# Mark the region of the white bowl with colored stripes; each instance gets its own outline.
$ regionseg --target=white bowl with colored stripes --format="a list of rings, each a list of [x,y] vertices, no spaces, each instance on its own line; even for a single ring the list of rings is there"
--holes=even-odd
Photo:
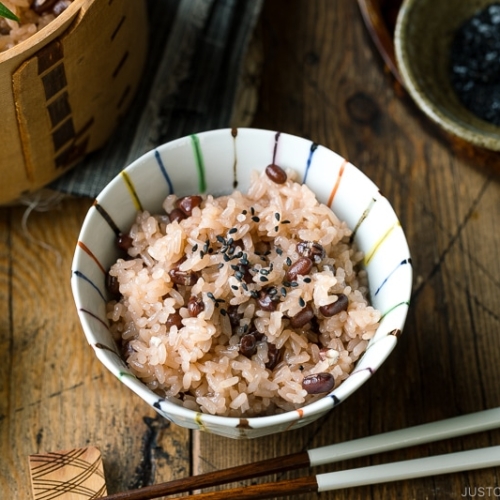
[[[411,259],[406,239],[399,221],[390,204],[374,183],[352,164],[331,150],[308,140],[280,132],[255,129],[222,129],[192,135],[169,142],[145,154],[116,176],[97,198],[86,217],[81,230],[72,265],[71,285],[79,317],[86,337],[101,362],[122,382],[163,416],[178,425],[234,438],[254,438],[303,426],[317,419],[345,400],[372,376],[393,350],[404,327],[410,300],[412,277]],[[368,273],[372,305],[383,313],[380,326],[350,376],[337,388],[321,399],[300,409],[273,416],[246,418],[221,417],[192,411],[159,397],[134,376],[120,356],[108,327],[105,308],[108,297],[105,285],[105,273],[118,257],[116,238],[118,233],[127,233],[140,209],[159,214],[164,197],[173,192],[180,196],[203,193],[226,194],[236,188],[244,192],[249,184],[251,171],[263,169],[271,163],[295,170],[316,195],[319,201],[328,205],[353,230],[356,243],[365,254],[364,265]]]

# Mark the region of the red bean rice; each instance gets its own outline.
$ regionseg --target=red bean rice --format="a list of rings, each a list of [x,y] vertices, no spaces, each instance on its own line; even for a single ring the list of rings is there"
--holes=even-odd
[[[234,192],[228,197],[203,196],[200,204],[193,206],[187,217],[169,221],[168,215],[180,207],[176,195],[169,195],[164,202],[165,214],[139,213],[129,235],[133,241],[127,256],[114,264],[108,273],[119,281],[120,298],[107,304],[114,337],[122,344],[125,358],[132,371],[154,391],[191,409],[217,415],[250,417],[292,410],[316,400],[346,379],[377,329],[380,315],[367,301],[367,275],[359,266],[363,256],[350,242],[351,231],[326,205],[320,204],[307,186],[293,181],[295,174],[289,170],[285,183],[278,184],[263,173],[254,172],[248,193]],[[330,305],[339,299],[345,303],[331,316],[321,314],[320,310],[331,312]]]

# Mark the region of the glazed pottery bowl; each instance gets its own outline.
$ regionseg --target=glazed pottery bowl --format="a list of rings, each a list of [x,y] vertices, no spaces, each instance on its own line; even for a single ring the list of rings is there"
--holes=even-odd
[[[71,283],[78,314],[86,337],[101,362],[124,384],[166,418],[180,426],[201,430],[233,438],[253,438],[304,426],[325,414],[362,386],[381,365],[394,348],[405,323],[410,298],[412,271],[408,246],[400,223],[388,200],[382,196],[376,185],[354,166],[332,151],[308,140],[283,133],[256,129],[222,129],[184,137],[165,144],[147,153],[124,170],[101,193],[85,218],[73,260]],[[368,274],[371,302],[382,314],[380,324],[367,349],[348,378],[335,389],[320,399],[297,410],[270,416],[243,418],[224,417],[192,411],[159,396],[133,375],[122,358],[110,332],[106,315],[106,302],[110,299],[105,284],[105,273],[120,255],[116,245],[117,234],[128,232],[139,210],[160,213],[164,199],[171,193],[183,196],[199,193],[227,194],[233,191],[235,183],[243,193],[248,187],[252,170],[263,170],[273,162],[286,169],[293,169],[302,181],[310,187],[320,202],[330,205],[333,210],[354,232],[356,243],[364,254],[364,266]]]
[[[452,85],[450,63],[452,41],[462,25],[478,12],[495,2],[491,0],[448,0],[444,1],[420,0],[404,0],[398,15],[394,40],[397,64],[405,87],[414,101],[426,115],[448,133],[476,146],[496,151],[500,149],[500,127],[480,118],[470,111],[459,99]]]

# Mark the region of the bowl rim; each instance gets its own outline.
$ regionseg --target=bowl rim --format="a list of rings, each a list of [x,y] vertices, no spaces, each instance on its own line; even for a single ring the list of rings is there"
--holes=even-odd
[[[195,421],[202,417],[203,424],[198,428],[202,428],[206,425],[218,427],[239,427],[244,420],[248,425],[248,433],[260,429],[282,426],[288,424],[287,428],[293,428],[297,420],[308,421],[308,417],[323,414],[342,402],[351,394],[360,388],[375,371],[365,369],[357,371],[356,369],[363,356],[355,364],[352,372],[337,388],[316,401],[305,405],[297,409],[271,415],[248,417],[237,417],[214,415],[191,410],[160,396],[147,387],[141,380],[134,376],[120,378],[120,381],[163,415],[163,405],[167,408],[169,413]],[[84,333],[99,359],[109,371],[118,376],[116,367],[110,367],[109,350],[96,349],[91,339],[93,333],[87,317],[81,315],[79,304],[81,301],[79,288],[81,280],[77,280],[73,270],[77,268],[77,262],[83,250],[77,243],[72,264],[71,285],[80,320]],[[175,147],[185,142],[188,135],[167,142],[145,153],[128,165],[124,170],[128,172],[141,166],[143,162],[148,162],[153,152]],[[377,340],[374,345],[380,345],[383,355],[375,369],[379,368],[395,347],[400,331]],[[237,129],[238,133],[245,132],[251,134],[280,134],[294,140],[310,144],[310,140],[291,134],[258,128],[242,127]],[[78,243],[90,226],[95,215],[95,202],[85,216],[78,239]],[[413,274],[410,267],[405,300],[409,302],[402,313],[401,328],[406,320],[411,293],[412,278]],[[120,173],[107,184],[96,198],[96,202],[110,193],[120,181]],[[221,134],[233,133],[234,129],[223,128],[196,133],[200,139]],[[355,166],[350,164],[367,182],[373,183],[370,178]],[[409,254],[406,236],[403,232],[402,237]],[[346,381],[352,378],[353,382],[346,385]],[[331,148],[324,148],[332,152]],[[118,352],[113,353],[119,357]],[[339,392],[343,397],[338,397]],[[388,207],[393,210],[392,205]],[[121,362],[126,363],[120,358]]]

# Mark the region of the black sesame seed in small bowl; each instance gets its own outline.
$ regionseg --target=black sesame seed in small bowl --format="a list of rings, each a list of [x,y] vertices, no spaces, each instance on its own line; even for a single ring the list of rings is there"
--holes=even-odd
[[[418,107],[447,134],[480,148],[500,152],[500,2],[492,0],[449,0],[443,1],[421,0],[404,0],[398,15],[394,40],[397,64],[405,87]]]

